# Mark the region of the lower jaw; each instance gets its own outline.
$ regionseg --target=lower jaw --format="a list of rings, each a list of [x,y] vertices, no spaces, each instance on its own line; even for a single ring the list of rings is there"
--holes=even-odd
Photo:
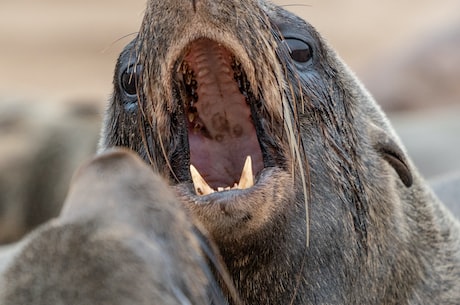
[[[297,215],[296,199],[291,174],[279,168],[265,168],[257,184],[247,190],[216,193],[206,196],[198,196],[194,194],[192,183],[183,183],[174,187],[178,198],[191,218],[192,222],[205,230],[211,239],[223,247],[248,246],[248,242],[256,240],[267,240],[268,236],[279,229],[274,226],[293,216],[293,212]]]
[[[292,176],[290,173],[277,167],[265,168],[260,174],[256,183],[253,187],[242,190],[233,190],[213,193],[205,196],[196,195],[191,182],[185,182],[174,186],[177,196],[184,206],[190,213],[193,218],[201,223],[212,233],[219,232],[220,238],[228,238],[227,234],[241,237],[247,234],[251,234],[264,226],[276,213],[281,212],[287,207],[287,203],[293,201],[295,197]]]
[[[276,173],[283,171],[276,167],[270,167],[262,170],[259,174],[253,186],[243,189],[233,189],[221,191],[217,191],[210,194],[204,195],[197,194],[195,188],[194,183],[189,181],[180,183],[174,186],[175,189],[181,199],[199,206],[208,205],[220,205],[224,204],[229,205],[234,205],[242,199],[246,199],[256,192],[261,191],[268,183]]]

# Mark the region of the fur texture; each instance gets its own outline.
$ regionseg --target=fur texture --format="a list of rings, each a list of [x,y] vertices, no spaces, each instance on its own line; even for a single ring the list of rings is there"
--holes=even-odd
[[[400,142],[380,108],[338,56],[309,24],[283,9],[266,2],[246,0],[224,1],[150,1],[138,37],[121,55],[116,74],[120,73],[128,63],[141,66],[143,70],[138,81],[138,111],[128,113],[125,106],[127,101],[116,76],[114,97],[107,113],[101,148],[123,144],[134,149],[169,181],[190,214],[207,228],[218,246],[242,298],[247,304],[458,304],[460,300],[457,287],[460,273],[459,225],[438,201],[407,157]],[[236,56],[243,67],[258,106],[251,108],[263,153],[268,156],[253,188],[237,193],[196,196],[191,186],[188,165],[190,161],[183,108],[175,86],[175,71],[190,42],[203,37],[218,42]],[[311,57],[306,63],[292,59],[288,41],[293,38],[309,44]]]
[[[194,304],[206,304],[212,301],[216,304],[226,304],[205,261],[205,252],[210,252],[204,236],[189,222],[183,210],[164,182],[158,177],[132,152],[125,150],[114,150],[97,157],[80,168],[75,176],[61,215],[57,218],[40,227],[24,240],[5,253],[10,261],[0,282],[0,303],[4,305],[95,304],[169,304],[173,305]]]
[[[153,195],[140,201],[179,201],[192,221],[205,228],[217,246],[243,304],[460,304],[460,229],[458,223],[437,199],[407,157],[403,147],[380,108],[338,56],[309,24],[281,8],[261,0],[216,0],[168,1],[150,0],[138,36],[121,54],[115,72],[113,97],[108,107],[100,144],[101,151],[114,146],[126,146],[136,151],[170,187],[155,181],[141,181],[146,188],[136,188],[132,196]],[[232,53],[232,62],[242,70],[234,69],[235,81],[243,83],[242,93],[245,97],[263,157],[263,168],[255,173],[256,184],[249,189],[217,192],[204,196],[197,195],[193,188],[189,167],[193,155],[187,118],[190,112],[187,101],[191,96],[183,93],[182,63],[193,50],[197,39],[213,46],[222,54]],[[106,192],[124,195],[119,182],[109,181]],[[173,273],[189,274],[183,265],[174,265]],[[130,297],[143,297],[152,291],[132,291]],[[143,179],[120,171],[115,177]],[[140,275],[125,280],[146,283]],[[137,214],[127,222],[134,224],[143,214]],[[159,190],[176,193],[165,198]],[[210,102],[201,96],[196,103]],[[224,147],[223,151],[233,151],[235,147]],[[136,85],[135,92],[129,86],[130,82]],[[165,232],[165,227],[157,227],[158,232]],[[189,228],[179,233],[188,236]],[[221,145],[212,139],[207,139],[216,146]],[[193,291],[204,289],[204,283]],[[146,258],[155,259],[152,252]],[[114,168],[107,177],[112,179]],[[150,188],[159,191],[152,194]]]

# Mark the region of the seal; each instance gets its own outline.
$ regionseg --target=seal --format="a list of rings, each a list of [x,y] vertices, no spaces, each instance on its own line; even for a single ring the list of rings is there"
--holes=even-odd
[[[190,304],[223,303],[220,288],[227,297],[231,289],[213,276],[205,259],[203,243],[191,222],[206,231],[217,246],[243,304],[460,304],[460,226],[432,192],[406,155],[404,148],[377,104],[335,53],[310,25],[279,7],[261,0],[207,1],[150,0],[139,34],[122,53],[116,67],[113,98],[108,108],[100,146],[102,151],[116,145],[132,148],[149,164],[150,169],[129,152],[114,152],[101,155],[78,172],[60,216],[39,229],[10,253],[0,288],[0,304],[13,304]]]
[[[207,257],[218,263],[217,257],[210,256],[212,248],[199,229],[192,226],[176,198],[162,179],[152,173],[151,169],[131,151],[117,149],[100,155],[81,167],[75,175],[62,212],[59,217],[42,226],[21,242],[0,254],[10,255],[4,266],[5,270],[0,286],[0,303],[5,305],[48,304],[165,304],[169,305],[190,304],[227,304],[205,260]]]
[[[100,144],[101,150],[115,146],[126,146],[136,151],[161,176],[167,180],[193,221],[201,223],[217,245],[244,304],[460,304],[460,226],[438,200],[407,156],[403,146],[380,108],[351,71],[311,25],[281,8],[263,0],[213,1],[209,0],[169,1],[150,0],[138,35],[121,54],[115,70],[113,97],[108,107]]]

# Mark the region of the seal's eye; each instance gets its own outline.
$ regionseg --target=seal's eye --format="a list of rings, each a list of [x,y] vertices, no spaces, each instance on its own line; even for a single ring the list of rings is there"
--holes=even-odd
[[[140,65],[131,65],[122,73],[121,78],[121,86],[125,93],[129,95],[137,95],[137,87],[139,83],[139,79],[142,72],[142,66]]]
[[[300,63],[305,63],[309,61],[312,57],[312,51],[310,45],[303,41],[298,39],[292,38],[286,38],[285,41],[289,50],[290,55],[293,60]]]

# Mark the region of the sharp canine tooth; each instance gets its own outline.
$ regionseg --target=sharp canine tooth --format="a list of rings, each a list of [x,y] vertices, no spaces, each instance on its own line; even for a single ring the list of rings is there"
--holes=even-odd
[[[194,121],[195,117],[194,113],[189,113],[188,115],[188,119],[190,123]]]
[[[196,168],[192,165],[190,165],[190,170],[195,190],[198,195],[207,195],[213,193],[214,191],[201,176]]]
[[[251,156],[247,156],[242,172],[240,180],[238,184],[238,188],[241,189],[245,189],[253,186],[254,184],[254,180],[252,170],[252,161]]]

